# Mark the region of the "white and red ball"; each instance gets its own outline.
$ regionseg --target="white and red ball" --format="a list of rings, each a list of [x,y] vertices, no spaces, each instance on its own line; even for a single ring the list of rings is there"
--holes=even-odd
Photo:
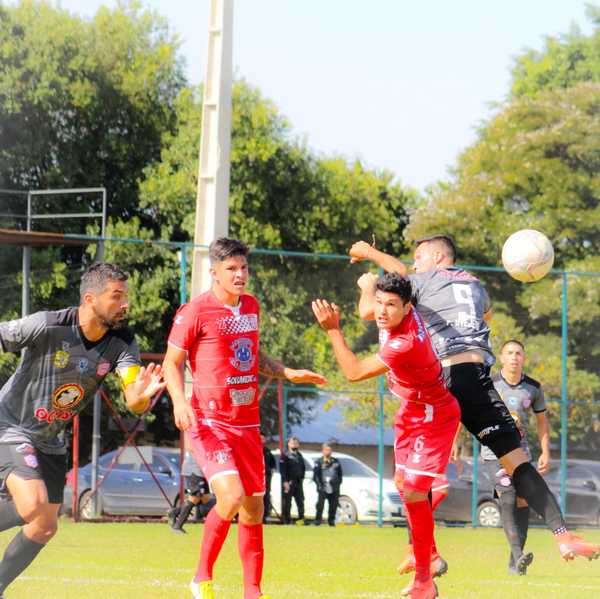
[[[552,268],[554,261],[554,250],[551,242],[543,233],[532,229],[524,229],[511,234],[505,242],[502,251],[502,263],[507,272],[515,279],[527,283],[537,281],[544,277]]]

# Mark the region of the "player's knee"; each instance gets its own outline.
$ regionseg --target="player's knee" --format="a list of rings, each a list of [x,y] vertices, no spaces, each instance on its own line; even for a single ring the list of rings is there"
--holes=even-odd
[[[244,496],[243,497],[243,492],[232,491],[221,495],[217,497],[217,502],[222,510],[226,511],[232,517],[236,515],[239,511],[242,505]]]
[[[37,519],[43,515],[48,505],[47,501],[34,495],[33,496],[21,498],[15,505],[19,514],[25,522],[29,523]]]
[[[57,519],[54,517],[44,515],[35,519],[34,521],[29,524],[27,532],[29,537],[36,542],[42,544],[48,543],[56,534],[58,526]]]

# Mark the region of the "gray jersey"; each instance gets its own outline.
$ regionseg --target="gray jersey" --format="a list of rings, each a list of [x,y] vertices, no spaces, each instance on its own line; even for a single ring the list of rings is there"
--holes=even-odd
[[[64,430],[71,419],[82,410],[86,403],[95,393],[108,373],[117,369],[122,378],[130,377],[140,365],[139,351],[133,335],[128,329],[110,330],[97,342],[91,343],[84,337],[79,325],[77,307],[57,311],[36,313],[21,319],[0,323],[0,344],[4,352],[17,352],[22,350],[21,360],[15,372],[0,390],[0,443],[30,443],[43,452],[58,454],[65,453]]]
[[[531,454],[527,438],[531,410],[535,413],[541,413],[547,410],[542,388],[539,382],[525,375],[518,384],[512,385],[505,380],[500,372],[492,376],[494,386],[515,420],[522,435],[522,447],[531,460]],[[482,457],[486,460],[496,460],[495,455],[486,447],[482,445]]]
[[[192,452],[190,451],[186,451],[182,468],[182,476],[188,476],[195,475],[200,477],[204,476],[196,461]]]
[[[483,316],[490,308],[489,298],[481,282],[476,277],[464,270],[456,267],[445,268],[409,275],[413,290],[413,303],[423,319],[439,358],[446,357],[469,350],[479,350],[483,353],[487,364],[491,365],[495,361],[489,341],[490,330]]]

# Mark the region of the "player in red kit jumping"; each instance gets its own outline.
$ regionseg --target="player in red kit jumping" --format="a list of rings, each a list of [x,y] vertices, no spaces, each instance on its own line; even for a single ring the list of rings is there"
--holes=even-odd
[[[182,430],[188,431],[190,443],[197,461],[216,496],[216,504],[206,518],[198,569],[190,585],[194,599],[214,599],[213,583],[213,567],[228,533],[233,518],[238,514],[238,547],[243,567],[244,599],[268,599],[261,591],[263,560],[263,496],[265,492],[264,459],[259,427],[258,382],[259,373],[297,383],[324,384],[325,378],[311,371],[289,369],[259,350],[259,305],[254,297],[245,293],[248,277],[248,247],[235,239],[219,238],[210,245],[209,253],[213,283],[211,290],[198,296],[178,310],[170,334],[163,369],[173,404],[175,424]],[[188,361],[194,382],[191,403],[186,400],[182,367]]]
[[[443,478],[460,419],[460,409],[457,401],[445,386],[441,366],[421,318],[411,305],[412,290],[410,281],[394,273],[387,273],[376,281],[375,317],[379,330],[380,348],[377,354],[361,360],[348,348],[340,328],[339,307],[324,300],[315,300],[311,306],[319,324],[328,334],[338,363],[347,379],[353,383],[387,373],[390,391],[401,401],[395,420],[395,481],[403,498],[412,530],[415,561],[415,578],[407,592],[412,599],[432,599],[438,596],[430,571],[431,556],[434,545],[434,519],[428,496],[434,482]]]

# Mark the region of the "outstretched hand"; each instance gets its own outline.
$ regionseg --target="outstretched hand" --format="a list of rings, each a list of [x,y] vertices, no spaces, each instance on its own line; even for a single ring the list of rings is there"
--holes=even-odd
[[[163,378],[162,366],[150,362],[147,367],[141,367],[133,384],[135,392],[140,399],[149,400],[157,394],[166,388],[167,382],[162,380]]]
[[[294,369],[286,368],[285,372],[285,376],[288,381],[298,384],[303,383],[321,385],[328,383],[325,377],[312,371],[304,369]]]
[[[312,301],[312,310],[320,326],[325,330],[332,330],[340,328],[340,312],[339,307],[335,304],[329,304],[328,300],[320,299]]]

